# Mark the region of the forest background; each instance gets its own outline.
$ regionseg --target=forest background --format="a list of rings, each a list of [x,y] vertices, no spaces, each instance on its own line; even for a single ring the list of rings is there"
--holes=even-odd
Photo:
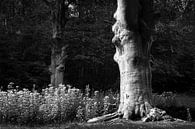
[[[52,32],[51,13],[44,1],[45,0],[1,0],[0,3],[0,83],[1,89],[6,90],[7,86],[10,82],[14,82],[16,87],[18,85],[22,88],[32,89],[35,83],[37,90],[47,87],[50,82],[50,74],[49,67],[51,63],[51,54]],[[114,46],[111,42],[113,35],[111,28],[114,23],[113,14],[116,8],[116,2],[112,0],[82,0],[78,6],[76,12],[78,15],[69,14],[69,18],[66,24],[63,38],[63,42],[67,45],[67,57],[65,65],[65,82],[83,90],[86,85],[88,85],[95,90],[107,90],[111,89],[115,91],[119,89],[119,72],[117,64],[114,62],[113,57],[115,50]],[[195,13],[193,0],[154,0],[154,18],[155,26],[152,31],[153,35],[153,40],[151,60],[152,70],[152,84],[153,92],[158,92],[169,91],[182,93],[186,92],[191,93],[195,93],[194,80],[195,82],[194,72],[195,42],[194,31],[194,15]]]

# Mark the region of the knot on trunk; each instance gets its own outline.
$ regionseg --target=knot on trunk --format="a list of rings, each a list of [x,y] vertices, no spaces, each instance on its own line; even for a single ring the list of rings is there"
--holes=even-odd
[[[60,72],[64,72],[65,68],[66,67],[62,64],[61,64],[57,66],[56,69],[57,70]]]
[[[112,30],[114,33],[115,34],[113,38],[112,37],[112,42],[116,47],[120,54],[122,54],[123,50],[123,46],[128,43],[130,43],[130,42],[133,38],[134,34],[133,32],[125,28],[123,24],[120,23],[120,21],[116,21],[116,23],[112,26]]]
[[[121,45],[124,45],[124,41],[123,43],[124,40],[129,40],[133,38],[133,32],[125,28],[123,24],[120,23],[120,21],[116,21],[116,22],[112,27],[112,31],[113,31],[115,35],[112,40],[112,41],[115,45],[116,41],[117,43],[120,42],[121,42]]]

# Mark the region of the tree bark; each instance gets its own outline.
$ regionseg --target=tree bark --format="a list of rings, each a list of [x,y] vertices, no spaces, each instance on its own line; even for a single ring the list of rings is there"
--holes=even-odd
[[[147,32],[147,27],[150,28],[147,22],[147,18],[151,20],[151,14],[145,17],[145,10],[147,13],[151,13],[152,5],[152,0],[117,0],[117,9],[114,15],[116,21],[112,28],[113,32],[114,32],[114,36],[112,40],[116,48],[116,52],[114,56],[114,60],[118,63],[120,74],[120,103],[119,107],[118,112],[123,118],[128,119],[141,118],[146,116],[151,108],[151,81],[150,58],[150,49],[151,45],[150,38],[150,33],[143,33]],[[143,31],[144,28],[146,31]]]
[[[52,39],[51,58],[51,64],[50,68],[51,74],[51,83],[52,85],[57,87],[60,84],[64,84],[64,80],[65,62],[67,56],[66,52],[67,44],[64,44],[62,39],[65,25],[68,19],[67,18],[66,14],[68,10],[68,4],[65,3],[65,0],[57,0],[52,3],[48,3],[51,9],[52,23]]]
[[[119,107],[117,112],[98,117],[88,120],[89,123],[105,121],[113,119],[117,117],[121,117],[125,119],[141,119],[145,122],[149,121],[168,120],[173,121],[178,120],[166,114],[166,112],[160,109],[153,107],[152,102],[151,76],[150,59],[150,50],[152,41],[151,38],[152,29],[154,25],[153,18],[153,0],[117,0],[117,9],[114,15],[116,21],[112,28],[113,33],[114,31],[114,36],[112,40],[116,48],[116,52],[114,56],[114,60],[118,63],[120,74],[120,102]]]
[[[64,84],[64,77],[65,67],[65,63],[67,56],[66,51],[67,51],[66,49],[68,45],[65,45],[65,47],[64,45],[60,51],[60,53],[55,51],[57,50],[54,48],[52,48],[51,61],[51,73],[52,71],[51,78],[51,84],[54,86],[58,86],[60,84]]]

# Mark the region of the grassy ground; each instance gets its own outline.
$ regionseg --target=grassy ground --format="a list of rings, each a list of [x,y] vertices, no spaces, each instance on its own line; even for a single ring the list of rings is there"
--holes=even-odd
[[[151,122],[145,123],[141,122],[123,121],[117,121],[119,122],[113,121],[115,122],[109,122],[92,124],[84,123],[74,123],[57,125],[53,125],[37,126],[30,126],[32,127],[25,126],[7,125],[0,125],[0,129],[195,129],[195,122],[190,123],[186,122]]]

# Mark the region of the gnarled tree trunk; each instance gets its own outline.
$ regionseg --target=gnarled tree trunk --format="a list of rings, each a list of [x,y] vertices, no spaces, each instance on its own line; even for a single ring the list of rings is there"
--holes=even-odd
[[[67,45],[62,42],[62,39],[65,25],[68,19],[67,18],[66,14],[68,11],[68,4],[65,3],[65,0],[57,0],[50,3],[49,4],[51,9],[52,23],[52,39],[51,58],[51,64],[50,68],[51,74],[51,83],[53,86],[57,86],[64,83],[64,77],[65,65],[65,61],[67,57],[66,51]]]
[[[151,108],[151,83],[150,58],[150,48],[151,44],[149,39],[151,34],[146,29],[150,27],[147,23],[147,19],[151,19],[152,14],[145,14],[147,13],[151,13],[152,5],[152,0],[117,0],[117,9],[114,15],[115,20],[116,18],[116,23],[114,24],[112,29],[115,35],[112,40],[116,48],[116,52],[114,56],[114,60],[118,63],[120,74],[120,103],[119,107],[118,112],[123,118],[127,119],[131,119],[139,117],[140,118],[146,116]]]
[[[58,86],[60,84],[64,84],[64,79],[65,65],[66,57],[67,59],[66,49],[68,45],[63,46],[60,50],[60,48],[56,48],[54,47],[52,48],[51,61],[50,72],[51,70],[51,84],[54,86]]]
[[[88,120],[89,123],[94,122],[107,121],[115,118],[120,116],[125,119],[141,119],[145,122],[149,121],[164,120],[178,120],[166,114],[166,112],[158,108],[152,107],[151,75],[150,60],[151,36],[152,29],[153,25],[153,8],[152,10],[153,0],[117,0],[117,9],[114,15],[116,21],[112,28],[113,32],[114,32],[114,36],[112,40],[116,48],[116,52],[114,56],[114,60],[118,63],[120,74],[120,102],[119,106],[118,111],[113,113],[98,117]]]

